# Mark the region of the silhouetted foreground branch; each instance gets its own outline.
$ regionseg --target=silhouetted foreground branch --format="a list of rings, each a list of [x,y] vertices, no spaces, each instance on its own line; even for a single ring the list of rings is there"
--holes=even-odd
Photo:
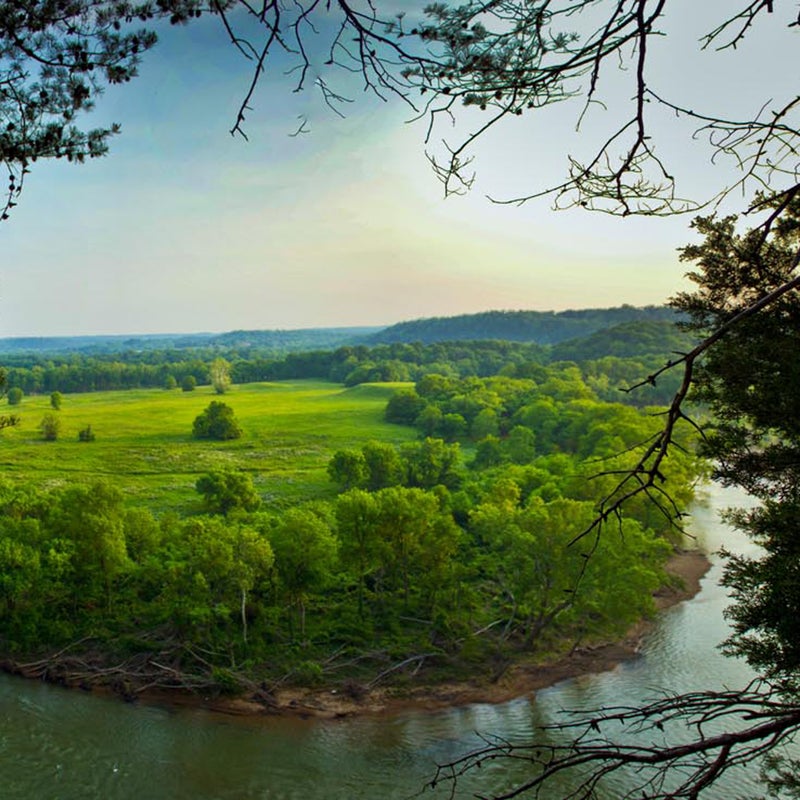
[[[635,465],[630,469],[602,472],[597,475],[620,474],[620,478],[617,484],[600,503],[596,517],[588,527],[572,540],[572,544],[591,534],[598,535],[603,526],[612,518],[621,518],[625,504],[644,493],[671,522],[676,523],[685,514],[673,501],[664,486],[666,479],[661,468],[671,448],[680,446],[676,441],[676,427],[682,419],[703,435],[702,429],[684,410],[685,401],[692,386],[695,366],[700,357],[735,327],[773,305],[778,299],[800,287],[799,275],[772,290],[734,315],[690,351],[667,363],[638,383],[627,388],[628,393],[646,385],[654,385],[659,377],[670,370],[683,364],[683,376],[680,386],[664,414],[665,420],[663,427],[646,445]],[[795,268],[800,262],[800,249],[795,258]]]
[[[729,770],[748,763],[794,737],[800,727],[800,705],[785,699],[778,690],[766,683],[754,683],[740,691],[702,692],[666,696],[639,707],[611,707],[592,712],[580,712],[564,722],[541,728],[531,741],[520,743],[487,737],[486,745],[460,758],[439,766],[430,787],[451,784],[453,794],[460,779],[485,764],[507,760],[529,764],[531,776],[508,791],[490,796],[495,800],[522,796],[585,800],[595,798],[611,777],[616,780],[613,796],[620,798],[647,798],[651,800],[694,800],[708,786]],[[554,737],[567,739],[564,744],[553,743]],[[619,790],[623,772],[626,789]],[[559,786],[559,793],[554,795],[554,785]]]

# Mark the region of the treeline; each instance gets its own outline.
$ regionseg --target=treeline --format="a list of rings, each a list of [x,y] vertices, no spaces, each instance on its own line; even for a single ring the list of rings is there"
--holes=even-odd
[[[85,356],[110,355],[126,352],[144,353],[186,350],[213,350],[216,355],[233,350],[253,350],[276,357],[293,351],[326,348],[331,349],[341,345],[357,342],[380,329],[374,327],[350,327],[346,328],[321,328],[286,330],[240,330],[221,333],[165,334],[139,335],[107,335],[48,337],[13,337],[0,339],[0,358],[40,355],[44,356],[77,354]]]
[[[500,341],[461,342],[347,346],[327,351],[296,352],[277,359],[226,351],[224,355],[231,363],[231,378],[238,383],[310,378],[330,380],[351,386],[366,382],[418,381],[424,375],[437,374],[450,378],[502,376],[524,378],[534,376],[544,364],[568,361],[579,367],[582,377],[600,398],[642,406],[669,402],[679,383],[679,374],[666,374],[654,385],[647,385],[629,395],[621,390],[640,381],[664,364],[673,353],[687,350],[690,342],[671,325],[663,323],[635,323],[579,341],[549,349],[535,344]],[[16,357],[7,363],[7,386],[22,389],[25,394],[98,391],[119,389],[173,387],[191,376],[200,385],[210,382],[209,364],[220,355],[218,351],[180,351],[119,354],[111,357],[73,355],[64,360]]]
[[[492,375],[512,363],[546,359],[544,351],[536,345],[522,345],[504,342],[442,343],[431,346],[401,344],[397,345],[341,347],[335,350],[292,353],[280,358],[252,356],[245,358],[237,350],[225,351],[221,354],[231,364],[231,377],[236,383],[311,378],[337,381],[350,386],[365,382],[414,380],[422,374],[432,372],[455,375]],[[110,357],[73,355],[64,359],[53,359],[15,357],[6,361],[7,387],[20,387],[27,395],[60,391],[66,393],[138,388],[160,388],[175,381],[179,386],[186,375],[193,375],[199,384],[210,383],[210,362],[220,357],[220,351],[195,351],[177,351],[154,351],[146,354],[125,353]]]
[[[402,322],[371,335],[365,341],[369,344],[419,341],[425,343],[461,340],[492,339],[536,343],[549,345],[581,337],[626,323],[653,321],[674,324],[679,317],[673,309],[659,306],[638,307],[624,305],[616,308],[569,310],[560,312],[514,311],[492,311],[458,316],[429,318]]]

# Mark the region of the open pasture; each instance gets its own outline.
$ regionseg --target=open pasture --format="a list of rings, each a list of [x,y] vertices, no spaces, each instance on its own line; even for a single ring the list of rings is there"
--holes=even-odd
[[[61,411],[51,411],[49,396],[24,397],[21,405],[7,409],[21,416],[21,424],[0,434],[0,467],[5,478],[42,487],[108,477],[134,502],[157,511],[172,510],[186,512],[200,509],[194,485],[198,475],[214,469],[231,468],[249,472],[266,503],[278,505],[307,497],[325,497],[335,493],[326,473],[327,462],[336,449],[359,446],[370,439],[399,443],[415,437],[413,429],[386,423],[383,419],[385,405],[394,390],[406,384],[364,384],[350,389],[320,380],[236,385],[222,397],[205,385],[192,392],[151,389],[64,395]],[[192,438],[192,422],[215,399],[232,407],[244,433],[240,439],[226,442],[199,441]],[[44,441],[38,426],[47,413],[56,414],[62,423],[57,442]],[[77,433],[89,424],[96,434],[95,442],[79,442]]]

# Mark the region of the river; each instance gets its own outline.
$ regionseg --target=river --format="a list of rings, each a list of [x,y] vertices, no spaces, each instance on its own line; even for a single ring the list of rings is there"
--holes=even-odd
[[[88,798],[154,800],[275,800],[400,799],[417,793],[439,763],[476,747],[481,733],[522,740],[535,726],[554,721],[560,710],[635,703],[667,688],[677,691],[743,686],[752,675],[744,663],[721,656],[716,646],[725,636],[726,628],[722,613],[727,598],[717,584],[721,568],[718,558],[712,557],[714,563],[695,598],[665,612],[647,639],[641,656],[607,673],[570,680],[536,694],[535,700],[523,698],[496,706],[480,704],[429,714],[416,712],[394,717],[326,721],[277,718],[228,718],[199,710],[139,706],[0,675],[0,797],[4,800],[84,800]],[[712,553],[723,543],[733,551],[744,551],[752,545],[717,519],[718,509],[742,502],[742,496],[713,486],[708,503],[695,508],[693,526],[703,547]],[[458,798],[506,786],[516,778],[507,767],[479,771],[459,784]],[[736,777],[736,792],[721,788],[702,796],[712,798],[745,796],[758,785],[752,770]],[[426,792],[423,797],[448,796]]]

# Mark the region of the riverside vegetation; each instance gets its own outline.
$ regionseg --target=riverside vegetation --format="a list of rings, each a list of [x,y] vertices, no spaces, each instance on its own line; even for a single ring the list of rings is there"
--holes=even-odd
[[[594,518],[598,501],[614,489],[617,472],[635,464],[635,446],[649,439],[661,425],[655,409],[604,400],[625,370],[640,369],[642,356],[548,363],[543,347],[487,343],[346,348],[326,353],[294,354],[268,367],[275,372],[326,370],[326,379],[240,383],[220,395],[208,386],[182,392],[178,373],[165,383],[173,388],[62,394],[56,410],[47,384],[14,407],[21,420],[0,441],[4,475],[0,490],[0,642],[7,668],[73,682],[110,684],[129,697],[148,687],[253,694],[268,703],[271,691],[285,683],[337,686],[355,696],[379,682],[498,675],[520,654],[543,657],[625,631],[633,622],[653,612],[652,593],[667,580],[664,568],[675,532],[656,505],[638,498],[602,537],[578,538]],[[665,463],[663,479],[677,503],[687,504],[703,467],[686,438]],[[193,438],[192,426],[213,401],[233,410],[241,435],[224,442]],[[265,365],[242,358],[233,364],[233,376],[251,376]],[[60,421],[55,441],[45,441],[39,422],[47,414]]]

